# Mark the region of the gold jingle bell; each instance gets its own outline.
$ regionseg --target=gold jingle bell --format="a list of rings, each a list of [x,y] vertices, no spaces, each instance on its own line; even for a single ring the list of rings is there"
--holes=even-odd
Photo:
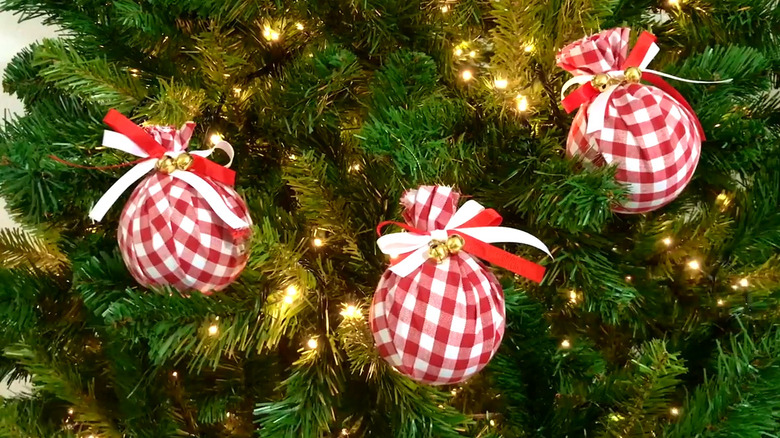
[[[171,157],[165,156],[157,160],[156,166],[157,170],[165,174],[169,174],[176,170],[177,168],[175,161]]]
[[[640,69],[636,67],[628,67],[624,72],[626,82],[631,83],[639,83],[642,77],[642,73]]]
[[[446,246],[449,251],[450,255],[456,254],[462,249],[465,244],[464,240],[461,236],[457,235],[452,235],[447,239]]]
[[[598,74],[594,76],[591,82],[594,88],[603,93],[608,87],[610,85],[611,79],[607,74]]]
[[[442,263],[449,255],[449,251],[447,247],[447,243],[443,241],[438,240],[434,240],[429,243],[429,247],[428,256],[433,259],[438,263]]]
[[[185,171],[189,170],[192,165],[194,160],[191,155],[186,152],[184,152],[176,157],[175,161],[176,169]]]

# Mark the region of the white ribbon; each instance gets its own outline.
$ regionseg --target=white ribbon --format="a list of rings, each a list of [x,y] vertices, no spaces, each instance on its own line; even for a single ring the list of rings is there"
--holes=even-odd
[[[621,83],[611,85],[598,95],[591,103],[588,108],[586,133],[590,134],[603,130],[608,104],[612,94]],[[691,80],[660,72],[646,68],[661,50],[656,43],[652,43],[649,48],[639,67],[640,70],[655,74],[664,77],[688,83],[703,84],[716,84],[732,82],[732,79],[717,81],[707,81]],[[567,81],[563,86],[561,92],[561,99],[565,98],[567,90],[574,85],[581,85],[589,82],[597,75],[578,75]],[[622,82],[625,78],[625,72],[618,69],[604,73],[610,77]]]
[[[189,171],[177,170],[169,174],[174,178],[178,178],[188,184],[205,199],[216,215],[232,228],[237,229],[247,228],[249,224],[233,213],[219,193],[208,183],[199,176]],[[137,164],[112,185],[108,191],[102,196],[91,210],[89,217],[96,221],[101,221],[107,212],[128,188],[156,167],[157,158],[150,158]],[[144,158],[149,156],[145,151],[128,137],[120,133],[106,130],[102,142],[103,146],[122,151]],[[214,150],[220,149],[227,153],[231,161],[224,167],[230,167],[233,161],[234,153],[232,146],[227,142],[221,141],[211,149],[191,152],[191,154],[206,158],[212,154]],[[168,152],[164,155],[174,158],[185,152],[181,151]]]
[[[388,268],[394,273],[400,276],[407,276],[425,263],[428,258],[429,243],[433,240],[446,241],[450,231],[469,236],[486,243],[494,243],[501,242],[525,244],[543,251],[552,257],[551,253],[545,244],[533,235],[523,231],[507,227],[468,227],[462,228],[460,227],[486,209],[476,201],[470,200],[453,214],[444,229],[431,231],[424,234],[420,234],[409,232],[402,232],[384,235],[379,238],[377,243],[381,251],[386,255],[410,254],[398,263]]]

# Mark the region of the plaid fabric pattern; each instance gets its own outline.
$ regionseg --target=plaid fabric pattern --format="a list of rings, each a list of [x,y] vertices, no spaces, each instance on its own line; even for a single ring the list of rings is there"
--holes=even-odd
[[[613,208],[620,213],[642,213],[655,210],[674,200],[688,184],[696,169],[701,152],[701,137],[695,125],[694,115],[667,93],[655,87],[638,84],[623,84],[614,91],[607,106],[604,129],[591,134],[586,133],[588,105],[583,105],[575,117],[567,141],[567,152],[597,166],[617,165],[616,179],[628,186],[629,198]],[[605,31],[564,48],[558,55],[559,66],[575,74],[595,74],[619,69],[626,57],[629,30],[624,28]]]
[[[182,180],[160,172],[155,172],[143,180],[133,191],[120,216],[118,232],[118,243],[124,261],[133,277],[144,287],[170,285],[182,292],[196,290],[207,294],[224,289],[238,277],[245,266],[248,258],[247,242],[250,232],[249,228],[238,231],[231,229],[215,214],[202,196]],[[195,123],[189,122],[180,131],[174,127],[152,126],[143,128],[170,152],[177,153],[185,150],[195,127]],[[239,195],[230,187],[203,177],[212,186],[236,215],[251,224],[247,207]]]
[[[246,264],[248,256],[246,245],[249,230],[236,235],[211,209],[205,200],[184,181],[156,171],[137,186],[124,208],[119,221],[118,240],[121,254],[132,276],[143,286],[171,285],[180,291],[197,290],[207,294],[225,288],[238,277]],[[230,209],[238,216],[251,223],[246,205],[233,189],[206,179],[222,197]]]
[[[400,372],[420,382],[436,385],[451,384],[463,381],[481,370],[495,354],[503,337],[505,322],[504,300],[503,291],[494,275],[478,261],[462,251],[438,264],[432,260],[424,264],[409,276],[400,277],[387,270],[379,282],[370,311],[370,322],[376,344],[381,355]],[[405,194],[401,202],[406,208],[404,216],[407,223],[423,231],[442,229],[456,210],[459,194],[446,187],[425,186]]]

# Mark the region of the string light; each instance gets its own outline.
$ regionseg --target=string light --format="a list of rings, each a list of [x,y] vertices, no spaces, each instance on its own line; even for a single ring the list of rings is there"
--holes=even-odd
[[[218,332],[218,328],[216,324],[212,324],[208,329],[208,331],[209,335],[213,336],[217,334]]]
[[[477,56],[477,52],[473,50],[469,52],[469,57],[474,58]]]
[[[454,55],[458,57],[462,56],[463,52],[464,51],[460,48],[455,48],[454,51]]]
[[[361,167],[362,166],[358,163],[354,163],[356,164],[351,165],[349,169],[352,172],[356,172],[360,171]]]
[[[533,51],[535,47],[532,43],[530,43],[525,46],[524,50],[528,53]]]
[[[449,6],[447,5],[442,5],[441,8],[440,7],[442,13],[447,13],[449,10]]]
[[[562,348],[566,348],[566,349],[571,347],[571,344],[569,340],[568,339],[564,339],[560,344]]]
[[[451,391],[451,395],[454,396],[458,395],[457,394],[457,389],[452,389]]]
[[[667,246],[672,246],[670,245],[674,242],[673,241],[670,237],[666,237],[661,241]]]
[[[748,282],[747,278],[743,278],[739,281],[739,285],[743,287],[747,287],[749,286],[749,282]]]
[[[312,240],[313,247],[322,247],[324,244],[324,242],[322,238],[317,237]]]
[[[96,437],[92,434],[91,434],[86,438],[94,438]]]
[[[680,412],[679,408],[675,407],[672,407],[670,410],[670,414],[674,416],[678,416],[680,413]]]
[[[688,267],[693,270],[699,270],[701,266],[699,261],[694,259],[688,262]]]
[[[304,25],[301,23],[299,22],[295,24],[295,27],[299,30],[301,31],[304,30]]]
[[[345,304],[343,310],[339,313],[346,319],[362,319],[362,312],[355,305],[349,304]]]
[[[668,0],[668,4],[673,7],[679,7],[680,5],[680,0]]]
[[[291,160],[295,161],[297,158],[298,157],[294,154],[290,154],[292,155],[289,155],[290,160]]]
[[[279,39],[279,33],[268,26],[266,26],[263,30],[263,36],[266,40],[271,41],[275,41]]]
[[[723,299],[718,299],[717,302],[717,306],[721,307],[724,306],[725,302]]]
[[[177,371],[173,371],[172,373],[172,377],[176,378],[178,377],[178,373]]]
[[[349,434],[349,432],[347,428],[343,428],[341,431],[341,435],[344,436],[348,436]]]
[[[496,425],[496,423],[494,419],[490,419],[492,420],[489,420],[489,423],[491,427],[495,427]]]
[[[627,275],[625,278],[625,279],[627,282],[631,282],[633,278],[631,275]]]
[[[571,290],[569,294],[569,299],[571,303],[575,304],[578,300],[578,295],[576,291],[577,290]]]
[[[226,412],[226,418],[230,418],[232,414],[230,413],[232,412]]]
[[[506,89],[508,85],[508,80],[503,78],[498,78],[494,80],[494,87],[498,89]]]
[[[233,91],[235,95],[239,95],[242,91],[243,90],[239,87],[235,87],[234,86]]]
[[[75,411],[74,410],[73,408],[69,408],[67,412],[68,412],[68,415],[73,415]]]
[[[470,81],[473,77],[473,73],[469,70],[464,70],[461,74],[462,79],[465,81]]]
[[[217,133],[210,135],[210,142],[214,145],[216,145],[222,141],[223,141],[223,137],[218,133]]]
[[[517,104],[517,108],[519,112],[526,112],[528,109],[529,105],[528,101],[526,97],[522,95],[518,95],[516,98]]]
[[[290,285],[285,289],[285,293],[284,302],[288,304],[292,304],[293,303],[296,296],[298,295],[299,291],[296,285]]]
[[[307,343],[307,347],[312,350],[317,348],[318,346],[318,342],[316,338],[313,337],[309,339]]]

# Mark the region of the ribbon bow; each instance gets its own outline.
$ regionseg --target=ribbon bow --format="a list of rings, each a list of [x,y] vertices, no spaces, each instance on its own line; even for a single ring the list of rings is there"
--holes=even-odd
[[[538,283],[542,281],[545,271],[544,267],[491,245],[489,243],[503,242],[522,243],[537,248],[552,256],[546,245],[537,238],[527,232],[507,227],[501,227],[502,218],[494,209],[486,209],[474,200],[470,200],[455,212],[444,228],[426,232],[400,222],[386,221],[379,224],[377,231],[380,236],[377,242],[380,249],[383,253],[391,256],[400,255],[399,261],[389,268],[394,273],[401,276],[407,276],[421,266],[430,258],[437,258],[434,248],[452,241],[458,242],[454,248],[450,245],[450,254],[462,250],[472,255],[523,276]],[[396,225],[410,232],[395,233],[381,236],[381,229],[390,224]]]
[[[150,133],[134,123],[116,110],[111,109],[104,118],[104,122],[116,131],[105,130],[102,144],[107,147],[129,153],[142,158],[105,193],[90,211],[89,217],[96,221],[100,221],[121,195],[134,183],[154,169],[166,173],[187,183],[203,197],[218,217],[233,229],[243,229],[249,226],[247,222],[235,215],[212,185],[202,178],[206,177],[232,187],[235,181],[235,172],[229,168],[233,161],[234,153],[232,146],[223,140],[210,150],[185,152],[195,126],[194,122],[188,122],[180,131],[158,127]],[[230,161],[225,167],[207,159],[215,149],[221,149],[228,154]]]
[[[646,68],[660,51],[656,42],[656,37],[648,32],[643,32],[632,50],[619,70],[615,70],[595,75],[577,75],[564,84],[561,92],[562,104],[565,110],[570,113],[584,104],[592,102],[588,108],[586,133],[589,134],[603,130],[607,108],[611,95],[617,87],[624,83],[637,83],[641,80],[645,80],[667,93],[680,103],[689,112],[703,141],[705,138],[704,131],[697,116],[690,105],[681,94],[668,83],[661,76],[684,82],[700,84],[730,83],[732,79],[717,81],[702,81],[685,79]],[[576,91],[566,96],[566,91],[574,84],[582,85]]]

